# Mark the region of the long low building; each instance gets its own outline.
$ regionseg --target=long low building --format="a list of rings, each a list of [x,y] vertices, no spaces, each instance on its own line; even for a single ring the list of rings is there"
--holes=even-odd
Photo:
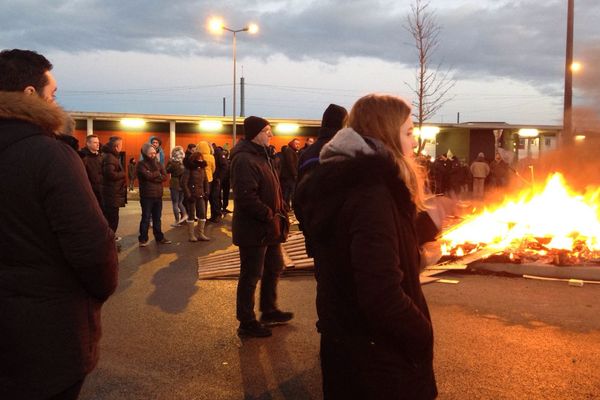
[[[141,146],[153,136],[160,138],[166,157],[176,144],[185,147],[189,144],[204,141],[231,148],[233,143],[232,130],[233,122],[231,117],[188,115],[133,114],[123,113],[79,112],[70,112],[76,122],[75,135],[83,147],[86,135],[95,134],[100,138],[101,143],[105,143],[110,136],[121,136],[124,140],[122,157],[124,161],[132,157],[139,157]],[[488,160],[493,160],[495,149],[499,146],[515,154],[515,161],[527,157],[538,158],[541,154],[555,149],[562,126],[550,125],[513,125],[500,122],[465,122],[467,123],[426,125],[423,129],[423,137],[428,138],[425,150],[429,155],[434,156],[451,151],[454,155],[468,163],[476,158],[478,153],[483,152]],[[278,151],[294,138],[300,138],[302,145],[308,137],[317,138],[321,120],[269,119],[273,127],[274,137],[271,142]],[[237,139],[243,138],[243,117],[238,117],[236,123]]]

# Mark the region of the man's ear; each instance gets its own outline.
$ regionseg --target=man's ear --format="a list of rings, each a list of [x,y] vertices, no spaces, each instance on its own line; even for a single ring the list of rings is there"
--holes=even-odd
[[[27,86],[23,91],[24,93],[28,95],[32,95],[36,93],[36,91],[34,87],[32,86]]]

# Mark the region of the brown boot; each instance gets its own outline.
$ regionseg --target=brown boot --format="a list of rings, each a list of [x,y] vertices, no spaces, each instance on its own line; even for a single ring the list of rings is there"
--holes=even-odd
[[[198,240],[194,232],[194,221],[186,221],[187,225],[189,238],[188,240],[191,242],[197,242]]]
[[[204,232],[206,221],[207,220],[198,220],[198,222],[196,228],[194,232],[198,239],[198,240],[203,241],[208,241],[211,239],[205,235]]]

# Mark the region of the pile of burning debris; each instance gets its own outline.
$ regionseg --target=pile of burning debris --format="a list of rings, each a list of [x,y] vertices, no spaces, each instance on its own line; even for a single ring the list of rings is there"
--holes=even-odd
[[[507,199],[499,206],[486,208],[482,213],[466,217],[464,221],[454,226],[444,233],[441,239],[443,256],[440,262],[476,262],[515,264],[527,264],[531,263],[564,266],[600,266],[600,188],[588,188],[585,193],[576,193],[567,186],[561,174],[555,173],[549,177],[544,187],[527,189],[521,192],[514,199]]]

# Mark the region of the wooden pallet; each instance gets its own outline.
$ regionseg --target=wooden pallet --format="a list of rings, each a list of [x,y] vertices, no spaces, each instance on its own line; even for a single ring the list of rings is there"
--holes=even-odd
[[[234,278],[238,276],[240,267],[239,252],[238,248],[232,246],[232,248],[215,252],[209,255],[198,258],[198,273],[199,279],[205,279]],[[282,251],[285,265],[282,275],[287,276],[313,274],[314,268],[314,260],[307,256],[304,243],[304,237],[302,232],[293,232],[288,238],[287,242],[282,244]],[[421,283],[424,284],[437,281],[439,278],[435,276],[447,270],[425,270],[421,275]]]
[[[198,273],[199,279],[208,279],[240,276],[239,275],[240,262],[239,257],[239,249],[235,246],[234,248],[220,251],[198,258]],[[304,237],[301,232],[294,232],[289,236],[287,241],[282,244],[282,252],[285,266],[282,275],[294,275],[300,273],[311,273],[314,268],[314,259],[307,257],[304,241]]]

